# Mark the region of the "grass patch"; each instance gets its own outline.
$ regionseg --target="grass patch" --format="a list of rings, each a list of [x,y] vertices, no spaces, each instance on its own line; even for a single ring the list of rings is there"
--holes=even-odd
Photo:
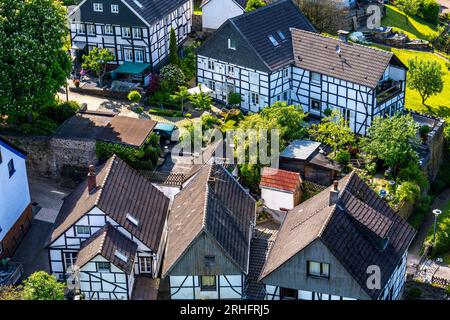
[[[408,59],[413,59],[416,57],[419,59],[430,60],[434,60],[440,63],[445,74],[443,75],[444,83],[444,89],[440,94],[430,97],[426,102],[430,107],[430,109],[435,109],[437,114],[448,114],[450,117],[450,72],[446,64],[446,60],[430,52],[425,52],[412,50],[392,48],[376,44],[375,47],[395,53],[400,60],[408,66]],[[406,93],[406,107],[418,112],[429,113],[428,107],[422,106],[420,94],[417,91],[407,88]],[[448,108],[447,112],[442,112],[443,110],[439,110],[437,109]]]
[[[382,20],[382,26],[390,26],[394,28],[403,32],[408,35],[410,39],[420,39],[429,40],[435,38],[438,34],[438,30],[436,26],[426,21],[419,17],[409,17],[409,23],[407,22],[405,14],[397,8],[391,5],[386,5],[386,16]]]
[[[448,261],[450,257],[450,201],[443,209],[441,214],[438,218],[436,232],[436,245],[433,250],[435,256],[437,257],[444,256]],[[434,223],[428,231],[428,234],[424,242],[428,242],[432,243],[433,239],[434,229]]]

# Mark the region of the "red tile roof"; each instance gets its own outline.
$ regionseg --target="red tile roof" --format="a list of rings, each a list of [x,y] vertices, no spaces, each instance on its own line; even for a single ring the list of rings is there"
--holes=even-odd
[[[262,171],[261,181],[260,183],[260,187],[272,188],[292,192],[298,190],[302,182],[301,178],[299,173],[278,169],[268,167],[264,167]]]

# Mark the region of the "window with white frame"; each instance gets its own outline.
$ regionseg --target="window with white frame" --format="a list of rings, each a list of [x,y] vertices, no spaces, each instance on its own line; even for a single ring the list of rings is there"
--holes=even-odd
[[[115,14],[119,13],[119,5],[115,4],[112,4],[111,7],[111,13],[117,13]]]
[[[76,232],[77,236],[90,236],[90,227],[88,226],[82,226],[78,225],[80,226],[76,226]]]
[[[64,265],[66,269],[66,270],[70,268],[74,265],[75,265],[76,257],[77,257],[77,253],[73,252],[64,252]]]
[[[140,273],[151,273],[152,268],[151,263],[152,262],[151,257],[139,257],[139,267]]]
[[[114,34],[114,27],[111,25],[105,25],[104,28],[104,32],[106,35],[110,35]]]
[[[229,38],[228,41],[228,49],[235,50],[236,50],[236,40],[234,39]]]
[[[320,73],[312,72],[311,73],[311,82],[319,84],[321,83],[321,75]]]
[[[215,68],[215,66],[214,61],[208,60],[208,69],[210,70],[214,70]]]
[[[86,31],[85,24],[79,23],[76,26],[77,35],[78,34],[85,34]]]
[[[133,38],[137,39],[141,39],[142,37],[142,29],[140,28],[133,28]]]
[[[259,94],[257,93],[252,92],[251,95],[251,101],[252,105],[256,105],[255,106],[259,105]]]
[[[133,53],[132,49],[124,49],[124,60],[127,61],[133,61]]]
[[[228,65],[228,75],[233,76],[235,75],[235,70],[234,66],[230,65]]]
[[[284,69],[283,72],[283,78],[288,78],[289,76],[289,69]]]
[[[130,38],[131,36],[131,28],[127,27],[123,27],[122,30],[122,37],[125,38]]]
[[[199,278],[200,286],[200,290],[203,291],[215,291],[216,289],[216,276],[200,276]]]
[[[216,85],[214,81],[210,80],[208,80],[208,85],[211,90],[214,91],[216,90]]]
[[[144,54],[143,50],[135,50],[135,62],[138,62],[143,63],[144,61]]]
[[[310,276],[318,277],[329,278],[330,274],[330,266],[328,263],[324,263],[313,261],[308,261],[307,270],[307,275]]]
[[[93,8],[94,12],[103,12],[103,4],[101,3],[93,3]]]
[[[94,25],[87,25],[87,34],[90,35],[96,35],[96,26]]]

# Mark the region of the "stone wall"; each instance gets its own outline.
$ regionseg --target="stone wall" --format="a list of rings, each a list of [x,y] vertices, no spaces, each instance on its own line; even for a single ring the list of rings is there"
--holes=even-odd
[[[96,144],[94,140],[87,140],[65,139],[41,136],[2,135],[3,137],[23,149],[28,153],[27,168],[29,176],[38,176],[56,179],[62,186],[69,187],[73,187],[83,180],[86,175],[88,164],[95,164],[99,161],[96,156],[95,147]]]

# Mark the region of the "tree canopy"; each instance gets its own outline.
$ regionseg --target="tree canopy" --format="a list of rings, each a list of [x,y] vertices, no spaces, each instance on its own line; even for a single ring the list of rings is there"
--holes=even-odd
[[[169,52],[169,63],[175,65],[179,65],[180,63],[177,50],[177,39],[175,31],[172,26],[170,32]]]
[[[443,73],[439,62],[434,60],[420,60],[416,58],[409,60],[409,77],[407,82],[409,87],[414,90],[418,91],[422,99],[422,104],[425,105],[426,100],[431,96],[442,92],[444,86],[444,82],[442,78]]]
[[[266,5],[267,4],[265,1],[261,0],[248,0],[247,3],[245,10],[246,12],[250,12],[255,10]]]
[[[399,115],[388,118],[376,117],[373,121],[371,126],[368,130],[368,135],[361,140],[362,149],[369,155],[373,157],[381,160],[392,169],[392,172],[395,178],[400,165],[405,165],[412,161],[417,161],[417,154],[410,142],[415,141],[417,133],[417,129],[414,121],[410,115]]]
[[[20,117],[46,107],[54,102],[56,93],[60,87],[64,85],[70,72],[71,66],[69,55],[64,48],[68,32],[66,16],[68,11],[62,6],[60,1],[54,0],[1,0],[0,6],[0,115],[7,115],[10,122],[16,122]]]
[[[96,47],[89,51],[88,55],[83,55],[83,62],[82,67],[87,70],[91,70],[91,71],[95,72],[99,79],[100,87],[102,84],[102,79],[106,73],[107,63],[114,60],[114,56],[108,49],[104,48],[102,49]]]
[[[23,291],[23,300],[64,300],[64,294],[65,284],[58,282],[54,276],[49,274],[44,271],[38,271],[29,276],[24,282]]]

